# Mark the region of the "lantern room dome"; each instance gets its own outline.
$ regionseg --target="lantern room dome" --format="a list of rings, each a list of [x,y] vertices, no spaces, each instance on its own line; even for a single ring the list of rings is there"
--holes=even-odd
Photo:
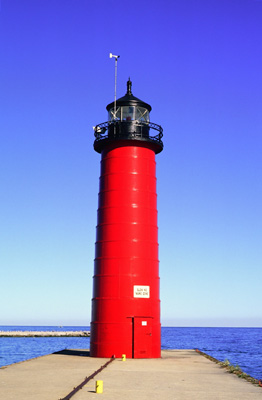
[[[152,109],[150,105],[144,102],[133,95],[131,89],[132,83],[130,79],[127,82],[127,92],[125,95],[114,102],[110,103],[106,108],[108,112],[108,121],[132,121],[145,122],[149,122],[150,120],[149,114]]]
[[[129,106],[137,106],[142,107],[146,109],[150,112],[153,108],[147,103],[146,103],[133,95],[131,90],[132,86],[132,83],[130,79],[127,82],[127,93],[122,97],[116,100],[116,107]],[[109,104],[106,106],[107,111],[114,109],[115,103],[113,102]]]

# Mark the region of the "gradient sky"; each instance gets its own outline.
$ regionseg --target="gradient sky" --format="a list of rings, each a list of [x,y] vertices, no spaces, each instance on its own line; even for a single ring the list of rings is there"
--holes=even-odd
[[[158,196],[162,326],[262,326],[261,268],[262,264],[262,36],[262,0],[136,0],[132,1],[44,0],[1,0],[0,11],[0,253],[1,285],[0,324],[57,325],[89,325],[90,321],[95,233],[100,156],[93,149],[93,126],[107,120],[106,105],[114,99],[114,61],[109,58],[109,53],[119,54],[117,97],[125,95],[128,76],[133,82],[133,94],[152,105],[151,121],[164,126],[164,151],[157,156]]]

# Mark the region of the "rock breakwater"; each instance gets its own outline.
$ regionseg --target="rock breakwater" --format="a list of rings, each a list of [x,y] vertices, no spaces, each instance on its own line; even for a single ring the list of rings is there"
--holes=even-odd
[[[89,331],[0,331],[0,337],[87,337],[91,336]]]

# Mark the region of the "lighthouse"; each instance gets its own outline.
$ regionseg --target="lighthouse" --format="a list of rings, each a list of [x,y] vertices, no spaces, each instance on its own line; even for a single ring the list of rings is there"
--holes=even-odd
[[[151,106],[132,94],[132,84],[129,78],[127,85],[127,91],[125,95],[107,106],[108,121],[97,125],[94,129],[95,138],[94,150],[101,154],[101,168],[99,188],[94,268],[90,348],[90,356],[95,357],[121,357],[123,353],[129,358],[159,358],[161,354],[159,275],[157,208],[156,175],[155,155],[163,150],[162,127],[150,121]]]

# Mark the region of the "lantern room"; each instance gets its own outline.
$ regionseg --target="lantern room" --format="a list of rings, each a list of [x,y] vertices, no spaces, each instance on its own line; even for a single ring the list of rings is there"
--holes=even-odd
[[[130,78],[127,82],[127,91],[125,95],[114,102],[108,104],[106,108],[108,112],[108,121],[100,124],[95,127],[95,136],[94,149],[100,153],[106,145],[107,146],[109,141],[111,142],[117,140],[147,141],[154,150],[156,154],[162,151],[163,147],[162,139],[163,133],[162,127],[154,123],[150,123],[150,113],[152,109],[151,106],[133,95],[131,90],[132,86]],[[150,129],[157,132],[152,134],[150,133]]]

